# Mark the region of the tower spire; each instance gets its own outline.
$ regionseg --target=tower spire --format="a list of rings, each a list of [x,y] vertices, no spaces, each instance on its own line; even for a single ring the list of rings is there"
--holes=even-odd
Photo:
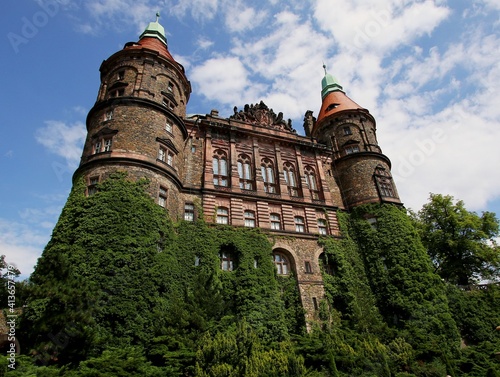
[[[167,39],[165,35],[165,31],[163,26],[159,23],[160,13],[156,11],[156,19],[154,22],[150,22],[144,32],[140,35],[140,39],[147,37],[157,38],[158,39],[166,45],[167,45]]]

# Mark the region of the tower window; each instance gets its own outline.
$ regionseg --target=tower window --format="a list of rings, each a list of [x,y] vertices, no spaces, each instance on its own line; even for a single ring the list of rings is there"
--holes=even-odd
[[[384,168],[382,166],[378,165],[375,170],[374,177],[377,188],[381,197],[391,197],[395,198],[397,197],[394,189],[392,177],[388,171]]]
[[[296,232],[303,233],[305,232],[305,222],[303,217],[299,216],[295,216],[294,220],[295,224],[295,228]]]
[[[173,166],[173,160],[174,156],[172,152],[168,151],[167,154],[167,164],[171,166]]]
[[[345,136],[350,135],[352,135],[352,132],[350,127],[349,126],[345,126],[344,128],[343,126],[343,132]]]
[[[327,223],[325,219],[318,219],[317,222],[318,229],[318,233],[321,235],[327,235]]]
[[[288,162],[284,164],[284,176],[285,182],[287,186],[289,195],[295,197],[299,196],[299,194],[295,172],[295,170],[292,164]]]
[[[281,219],[279,214],[275,213],[271,213],[270,215],[271,227],[272,230],[281,230]]]
[[[110,152],[112,147],[112,138],[108,137],[106,138],[100,138],[95,141],[93,147],[93,154],[95,154],[105,152]]]
[[[165,126],[165,130],[170,133],[174,132],[173,131],[173,126],[171,122],[167,121]]]
[[[108,110],[110,111],[105,112],[104,116],[104,120],[107,121],[112,120],[113,118],[113,110]]]
[[[97,185],[99,182],[99,177],[97,176],[93,177],[90,177],[89,180],[89,184],[87,188],[87,195],[89,196],[93,195],[97,193]]]
[[[184,220],[186,221],[190,221],[190,222],[194,221],[194,204],[190,203],[185,203],[184,208]]]
[[[124,80],[125,75],[125,71],[121,70],[122,71],[118,71],[117,78],[119,80]]]
[[[222,224],[226,225],[229,224],[229,213],[228,208],[224,207],[218,207],[217,210],[216,223],[218,224]]]
[[[247,210],[247,211],[244,212],[244,218],[245,222],[244,222],[246,227],[255,227],[255,213],[256,212]]]
[[[174,153],[170,151],[170,150],[163,146],[160,146],[158,152],[158,160],[159,160],[173,167],[174,163]]]
[[[167,151],[166,148],[160,146],[158,154],[158,159],[161,161],[165,162],[166,160]]]
[[[238,173],[239,177],[239,188],[247,190],[252,190],[253,186],[252,177],[251,171],[252,173],[250,158],[245,155],[240,155],[238,159],[237,166]]]
[[[173,92],[174,86],[171,81],[170,83],[169,81],[168,86],[167,88],[169,92]]]
[[[160,206],[165,208],[166,207],[167,197],[168,190],[164,187],[160,186],[159,190],[158,199],[158,203]]]
[[[269,159],[265,159],[262,161],[261,168],[261,173],[263,178],[264,184],[264,190],[266,193],[270,193],[272,194],[276,193],[276,187],[274,169],[273,164]]]
[[[219,149],[215,151],[213,158],[213,181],[214,185],[219,186],[228,187],[228,179],[227,174],[228,176],[227,161],[227,156],[225,152]]]
[[[281,253],[274,253],[273,256],[273,261],[276,267],[278,276],[279,275],[288,275],[289,273],[289,263],[287,258]]]
[[[346,154],[351,154],[355,153],[360,152],[359,146],[357,145],[351,145],[347,147],[345,147],[345,150]]]

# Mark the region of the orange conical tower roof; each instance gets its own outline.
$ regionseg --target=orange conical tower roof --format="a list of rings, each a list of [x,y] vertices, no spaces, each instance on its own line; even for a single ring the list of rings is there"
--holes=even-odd
[[[360,110],[367,111],[347,96],[343,90],[342,86],[337,81],[334,76],[326,72],[326,68],[324,65],[325,71],[325,75],[322,81],[322,105],[317,120],[318,125],[324,118],[346,110]]]

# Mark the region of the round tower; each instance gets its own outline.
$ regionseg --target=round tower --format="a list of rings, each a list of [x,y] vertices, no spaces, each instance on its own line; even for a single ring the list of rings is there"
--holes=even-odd
[[[390,172],[391,163],[388,157],[383,154],[376,138],[376,124],[375,120],[368,110],[363,108],[349,98],[333,76],[325,70],[325,75],[322,81],[322,106],[311,133],[312,137],[332,148],[333,154],[332,167],[337,183],[340,188],[344,204],[347,209],[366,203],[383,202],[401,203]]]
[[[182,65],[175,61],[169,51],[163,26],[158,24],[158,14],[155,22],[151,22],[136,42],[126,43],[123,49],[115,53],[100,65],[100,86],[96,103],[89,112],[86,120],[87,134],[80,165],[73,178],[82,177],[87,181],[89,195],[94,194],[96,184],[114,171],[126,171],[131,178],[148,178],[151,182],[150,188],[152,196],[157,197],[159,204],[167,207],[167,195],[174,201],[180,190],[184,166],[184,142],[188,135],[183,119],[186,113],[186,106],[192,89]]]

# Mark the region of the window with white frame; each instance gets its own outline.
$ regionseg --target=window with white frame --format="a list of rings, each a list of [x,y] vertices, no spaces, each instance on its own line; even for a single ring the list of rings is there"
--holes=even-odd
[[[220,253],[221,265],[221,269],[224,271],[233,271],[234,269],[234,260],[233,255],[229,252],[224,251]]]
[[[213,159],[213,181],[214,185],[219,186],[228,187],[228,175],[227,154],[223,151],[219,149],[214,152]]]
[[[109,152],[111,151],[112,143],[112,138],[110,137],[106,137],[104,138],[100,137],[94,141],[93,148],[93,154],[95,154],[105,152]]]
[[[247,210],[245,211],[244,212],[244,223],[246,227],[255,227],[255,212],[253,211]]]
[[[318,233],[321,235],[326,235],[328,234],[327,229],[327,221],[324,219],[318,219],[317,222],[318,229]]]
[[[166,161],[168,165],[173,166],[174,156],[173,152],[167,151],[167,161]]]
[[[165,162],[166,162],[167,154],[167,149],[165,147],[161,146],[159,147],[158,156],[158,160]]]
[[[173,92],[174,88],[174,86],[172,82],[169,82],[167,88],[169,92]]]
[[[97,193],[97,186],[99,182],[99,176],[89,177],[89,183],[87,189],[87,195],[89,196],[93,195]]]
[[[222,224],[226,225],[229,224],[229,212],[227,207],[218,207],[217,210],[216,215],[216,223],[218,224]]]
[[[276,267],[278,276],[279,275],[288,275],[289,273],[289,263],[287,257],[283,254],[278,252],[274,252],[276,253],[273,253],[273,261]]]
[[[239,188],[247,190],[253,190],[252,171],[250,158],[246,155],[242,154],[238,156],[237,167],[239,179]]]
[[[299,196],[299,194],[294,165],[290,164],[292,163],[286,162],[284,165],[284,175],[285,183],[286,183],[289,195],[295,197]]]
[[[294,217],[295,227],[295,231],[297,232],[304,233],[305,231],[305,224],[304,217],[300,216],[296,216]]]
[[[281,230],[281,218],[279,214],[275,213],[271,213],[270,216],[271,229],[274,230]]]
[[[194,221],[194,204],[192,203],[185,203],[184,208],[184,220],[187,221]]]
[[[173,131],[173,126],[171,122],[169,121],[167,121],[165,125],[165,130],[170,133],[174,132]]]
[[[268,159],[263,159],[261,165],[261,173],[263,178],[264,184],[264,192],[269,193],[273,194],[277,192],[276,187],[274,168],[272,161]]]
[[[355,153],[360,152],[359,146],[357,145],[350,145],[344,148],[346,154],[351,154]]]
[[[105,112],[104,116],[104,120],[107,121],[112,120],[113,118],[113,110],[109,110]]]
[[[160,186],[159,190],[158,199],[158,204],[162,207],[166,207],[167,200],[167,196],[168,190],[164,187]]]

